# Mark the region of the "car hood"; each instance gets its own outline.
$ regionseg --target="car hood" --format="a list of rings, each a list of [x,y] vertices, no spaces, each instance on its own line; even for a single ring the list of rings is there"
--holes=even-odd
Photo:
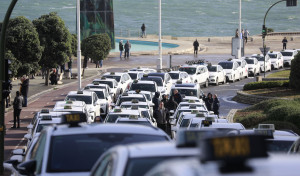
[[[222,69],[224,70],[226,74],[231,73],[234,71],[231,69]]]
[[[285,60],[289,60],[293,58],[293,56],[283,56],[284,61]]]
[[[217,76],[217,72],[209,72],[209,76]]]

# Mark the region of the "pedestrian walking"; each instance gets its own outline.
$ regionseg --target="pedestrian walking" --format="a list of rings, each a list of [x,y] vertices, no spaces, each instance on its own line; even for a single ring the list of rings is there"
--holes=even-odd
[[[123,44],[123,40],[122,39],[119,43],[120,59],[121,61],[122,59],[122,55],[124,48]]]
[[[181,101],[182,103],[183,99],[181,95],[177,89],[176,88],[173,92],[173,95],[169,98],[173,98],[175,102],[179,105]]]
[[[164,94],[163,96],[162,94],[162,100],[161,100],[164,104],[165,106],[168,101],[168,95]]]
[[[129,42],[129,40],[128,40],[125,45],[124,47],[125,49],[125,53],[124,58],[127,59],[125,58],[129,59],[130,54],[131,44]]]
[[[250,35],[249,31],[246,29],[245,29],[244,33],[244,37],[246,44],[247,42],[248,36]]]
[[[205,99],[205,104],[207,108],[208,111],[212,111],[213,99],[212,94],[210,93],[208,93],[206,98]]]
[[[65,69],[65,64],[62,64],[60,67],[60,73],[64,73]]]
[[[219,111],[220,103],[218,98],[216,94],[214,94],[213,97],[213,108],[214,114],[218,116],[219,118]]]
[[[100,62],[100,68],[102,68],[103,64],[103,59],[101,59]]]
[[[20,92],[23,97],[23,107],[27,107],[27,98],[29,86],[29,78],[26,76],[24,76],[20,79],[22,79],[21,82],[22,82],[21,85],[21,90]]]
[[[53,69],[52,73],[50,75],[50,79],[51,85],[57,85],[57,74],[56,69]]]
[[[141,37],[143,38],[144,36],[146,39],[146,27],[144,23],[143,23],[141,27],[142,33]]]
[[[239,39],[244,39],[244,29],[242,29],[241,34],[241,38]]]
[[[153,109],[154,111],[158,109],[159,105],[159,99],[160,93],[159,92],[155,92],[155,95],[152,99],[152,101],[154,105]]]
[[[196,39],[193,44],[194,48],[194,55],[196,55],[197,57],[198,52],[199,42],[196,40],[198,39]]]
[[[17,91],[16,94],[16,96],[13,103],[14,113],[13,111],[14,119],[14,125],[10,128],[20,128],[20,114],[22,109],[23,101],[23,97],[21,96],[19,91]],[[16,125],[17,123],[17,127]]]
[[[100,68],[100,63],[98,60],[96,62],[95,60],[96,68]]]
[[[161,129],[166,132],[167,132],[167,113],[165,108],[164,107],[164,103],[162,101],[159,103],[159,107],[158,109],[154,111],[154,118],[155,118],[157,123],[157,127]]]
[[[73,61],[71,56],[69,59],[68,65],[68,69],[70,73],[71,78],[72,76],[72,65]]]
[[[282,39],[283,46],[283,50],[286,50],[286,47],[288,42],[286,37],[284,37],[283,41]]]

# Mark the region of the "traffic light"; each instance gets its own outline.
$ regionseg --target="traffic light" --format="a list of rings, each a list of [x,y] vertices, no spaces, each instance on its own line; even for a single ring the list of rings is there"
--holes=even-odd
[[[286,6],[288,7],[293,6],[297,6],[297,0],[286,0]]]
[[[267,27],[266,29],[265,25],[263,25],[262,30],[262,36],[264,39],[267,34]]]

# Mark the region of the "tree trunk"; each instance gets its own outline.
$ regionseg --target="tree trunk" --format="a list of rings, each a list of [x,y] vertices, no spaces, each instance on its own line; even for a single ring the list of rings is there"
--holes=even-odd
[[[48,86],[49,86],[49,82],[50,70],[48,69],[46,69],[45,81],[45,85]]]

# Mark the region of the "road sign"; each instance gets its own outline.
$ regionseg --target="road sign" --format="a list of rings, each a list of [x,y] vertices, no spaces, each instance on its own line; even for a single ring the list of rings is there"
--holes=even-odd
[[[266,54],[270,49],[270,47],[266,47],[264,48],[260,48],[261,53],[265,55],[266,55]]]

